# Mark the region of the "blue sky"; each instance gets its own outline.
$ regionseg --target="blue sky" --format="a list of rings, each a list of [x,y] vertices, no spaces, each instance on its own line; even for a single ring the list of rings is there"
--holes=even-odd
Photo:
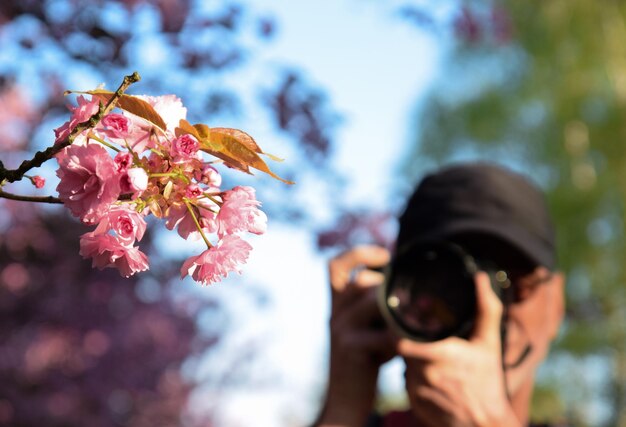
[[[334,106],[344,117],[343,125],[339,126],[337,159],[340,167],[352,181],[354,191],[352,195],[355,201],[367,201],[373,192],[384,194],[392,183],[391,171],[398,159],[398,151],[406,142],[414,108],[436,71],[439,61],[437,41],[431,35],[418,29],[399,18],[392,4],[373,1],[336,1],[324,0],[315,2],[267,0],[262,3],[275,13],[279,21],[277,37],[264,54],[269,61],[294,63],[307,72],[307,77],[327,89]],[[372,180],[372,173],[379,181]]]

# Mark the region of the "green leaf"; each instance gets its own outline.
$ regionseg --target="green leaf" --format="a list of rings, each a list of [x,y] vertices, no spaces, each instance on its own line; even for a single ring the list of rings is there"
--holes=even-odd
[[[130,95],[124,94],[117,100],[117,106],[121,109],[140,117],[150,122],[161,129],[166,130],[166,124],[163,119],[149,103],[137,97]],[[88,91],[86,93],[90,94],[102,100],[103,103],[107,103],[114,94],[113,92],[99,89],[98,90]]]

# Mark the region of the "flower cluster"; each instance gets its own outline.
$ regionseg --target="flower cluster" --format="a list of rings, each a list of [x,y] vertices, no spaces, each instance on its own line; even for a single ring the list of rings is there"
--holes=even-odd
[[[208,248],[200,254],[189,258],[182,264],[181,277],[189,275],[202,284],[210,284],[220,280],[232,271],[240,272],[252,248],[240,235],[245,232],[262,234],[266,231],[267,219],[251,187],[237,186],[229,190],[221,189],[221,176],[215,166],[221,163],[248,173],[251,166],[275,176],[258,156],[263,153],[250,136],[238,130],[221,128],[211,129],[204,125],[191,125],[186,120],[187,110],[174,94],[157,97],[124,95],[118,104],[119,110],[105,112],[98,123],[78,134],[71,143],[57,154],[59,183],[57,187],[59,197],[69,210],[84,223],[95,226],[93,230],[81,236],[80,253],[84,258],[91,258],[93,266],[99,268],[116,267],[125,278],[149,268],[147,256],[136,246],[146,231],[146,216],[151,215],[164,220],[167,229],[176,230],[183,239],[203,240]],[[56,145],[66,140],[75,127],[98,113],[102,104],[113,94],[98,89],[77,98],[78,106],[71,108],[71,119],[56,130]]]

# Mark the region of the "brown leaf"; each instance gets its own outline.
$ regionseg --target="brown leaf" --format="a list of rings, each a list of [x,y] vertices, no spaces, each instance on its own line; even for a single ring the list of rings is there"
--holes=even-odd
[[[188,121],[181,120],[179,126],[175,131],[177,136],[184,134],[190,134],[196,137],[200,144],[202,150],[224,161],[224,165],[250,174],[251,167],[266,173],[275,178],[288,184],[293,184],[293,182],[281,178],[270,170],[266,163],[260,158],[259,154],[267,155],[275,159],[281,160],[263,152],[251,136],[244,132],[236,129],[224,128],[210,128],[204,124],[196,124],[192,126]]]
[[[249,167],[229,155],[221,149],[222,147],[211,144],[210,139],[211,130],[207,125],[201,124],[191,125],[188,121],[181,119],[178,126],[175,130],[175,135],[178,137],[185,134],[190,134],[196,138],[199,142],[202,150],[222,160],[226,166],[239,170],[246,173],[251,174]]]
[[[273,173],[267,165],[254,150],[249,147],[246,143],[250,143],[249,141],[243,142],[236,137],[229,134],[209,129],[209,138],[204,140],[207,150],[211,150],[235,160],[236,164],[245,166],[245,168],[251,167],[266,173],[276,179],[288,184],[293,184],[293,182],[284,179]]]
[[[179,123],[179,128],[178,126],[175,130],[175,134],[178,138],[179,137],[185,134],[190,134],[197,138],[196,139],[200,140],[200,136],[197,131],[196,128],[187,121],[185,119],[181,119]]]
[[[237,129],[229,128],[211,128],[211,134],[221,134],[226,135],[235,139],[239,142],[247,147],[256,153],[265,155],[275,161],[282,162],[283,159],[268,153],[263,152],[254,139],[254,138],[245,132]]]
[[[163,130],[167,127],[165,122],[163,119],[149,103],[137,97],[125,94],[124,94],[117,100],[117,106],[123,110],[145,119]],[[100,99],[105,103],[113,96],[114,92],[99,89],[86,92]]]

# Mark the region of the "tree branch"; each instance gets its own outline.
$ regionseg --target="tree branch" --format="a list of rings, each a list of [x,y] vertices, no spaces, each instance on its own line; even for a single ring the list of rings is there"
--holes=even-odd
[[[100,121],[104,115],[114,108],[117,102],[131,84],[140,80],[140,76],[136,71],[131,75],[125,76],[122,83],[105,105],[101,104],[98,112],[85,121],[78,124],[65,139],[43,151],[38,151],[31,160],[23,161],[21,165],[16,169],[12,170],[5,169],[1,161],[0,163],[0,185],[21,180],[30,169],[41,166],[45,162],[50,159],[63,149],[71,144],[80,133],[87,129],[94,128]]]
[[[51,196],[26,196],[18,195],[10,193],[3,191],[0,187],[0,198],[4,198],[12,200],[32,202],[46,203],[57,204],[64,204],[59,198]]]

